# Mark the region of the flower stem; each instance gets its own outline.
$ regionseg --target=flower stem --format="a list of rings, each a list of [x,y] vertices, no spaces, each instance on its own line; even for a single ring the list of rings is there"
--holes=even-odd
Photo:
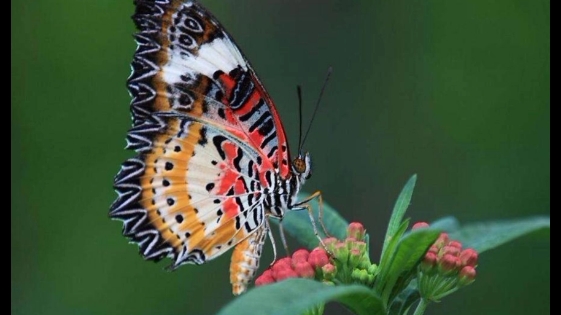
[[[412,315],[423,315],[428,305],[428,300],[424,299],[426,298],[421,298],[421,299],[415,310],[414,314]]]

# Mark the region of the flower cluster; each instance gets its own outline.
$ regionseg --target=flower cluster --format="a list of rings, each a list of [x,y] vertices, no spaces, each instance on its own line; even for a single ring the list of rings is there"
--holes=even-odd
[[[325,267],[330,265],[327,253],[323,248],[316,248],[310,252],[305,249],[300,249],[294,252],[291,257],[286,257],[278,260],[260,276],[255,280],[255,285],[258,286],[280,281],[289,278],[312,278],[321,279],[324,267],[329,270],[330,267]]]
[[[366,232],[362,224],[357,222],[352,222],[347,228],[347,236],[345,240],[339,240],[333,237],[327,238],[323,240],[325,247],[331,254],[331,259],[333,267],[336,271],[329,280],[338,283],[361,283],[370,286],[374,285],[374,280],[377,273],[377,265],[371,263],[368,254],[368,246],[366,242]]]
[[[300,249],[294,252],[292,256],[283,258],[278,260],[260,276],[255,281],[256,286],[258,286],[280,281],[289,278],[312,278],[322,282],[331,284],[338,283],[363,283],[367,285],[373,285],[375,276],[377,271],[377,266],[370,263],[368,256],[367,245],[365,241],[366,232],[362,224],[358,223],[350,223],[347,229],[347,236],[345,240],[339,240],[333,237],[324,238],[322,244],[310,252],[305,249]]]
[[[475,279],[478,254],[475,250],[470,248],[462,249],[462,243],[450,239],[447,233],[441,233],[437,240],[428,250],[419,266],[418,275],[419,290],[422,296],[426,299],[436,301],[462,287],[472,283]],[[428,223],[421,222],[414,224],[413,229],[428,227]]]

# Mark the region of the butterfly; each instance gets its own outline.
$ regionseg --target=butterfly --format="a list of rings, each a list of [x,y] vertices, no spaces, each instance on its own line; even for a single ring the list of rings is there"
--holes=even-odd
[[[113,181],[118,197],[111,206],[109,217],[123,221],[123,234],[139,246],[140,253],[145,259],[158,261],[166,257],[173,259],[171,270],[185,264],[202,264],[219,256],[233,248],[230,270],[230,281],[235,295],[244,292],[256,273],[263,245],[268,235],[272,238],[268,218],[282,219],[287,210],[310,210],[307,202],[317,196],[321,197],[318,192],[305,200],[297,201],[298,191],[312,173],[310,155],[300,153],[292,161],[284,129],[276,107],[249,63],[231,37],[211,13],[195,1],[161,0],[137,0],[133,19],[138,30],[134,37],[138,45],[131,64],[132,72],[127,82],[131,97],[132,126],[127,134],[127,149],[135,150],[138,155],[124,162]]]

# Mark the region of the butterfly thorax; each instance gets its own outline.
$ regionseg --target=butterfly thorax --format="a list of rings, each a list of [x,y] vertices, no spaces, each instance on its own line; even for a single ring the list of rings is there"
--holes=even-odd
[[[297,196],[301,187],[311,175],[311,159],[308,153],[303,156],[301,154],[293,160],[290,177],[283,179],[279,172],[274,172],[274,186],[267,190],[264,203],[266,208],[269,209],[270,215],[280,218],[283,217],[285,210],[291,210],[298,205]]]

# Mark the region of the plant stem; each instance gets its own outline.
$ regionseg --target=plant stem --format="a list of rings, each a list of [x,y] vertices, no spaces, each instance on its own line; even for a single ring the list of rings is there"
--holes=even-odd
[[[412,315],[423,315],[428,305],[428,300],[424,299],[426,298],[421,298],[421,299],[415,310],[414,314]]]

